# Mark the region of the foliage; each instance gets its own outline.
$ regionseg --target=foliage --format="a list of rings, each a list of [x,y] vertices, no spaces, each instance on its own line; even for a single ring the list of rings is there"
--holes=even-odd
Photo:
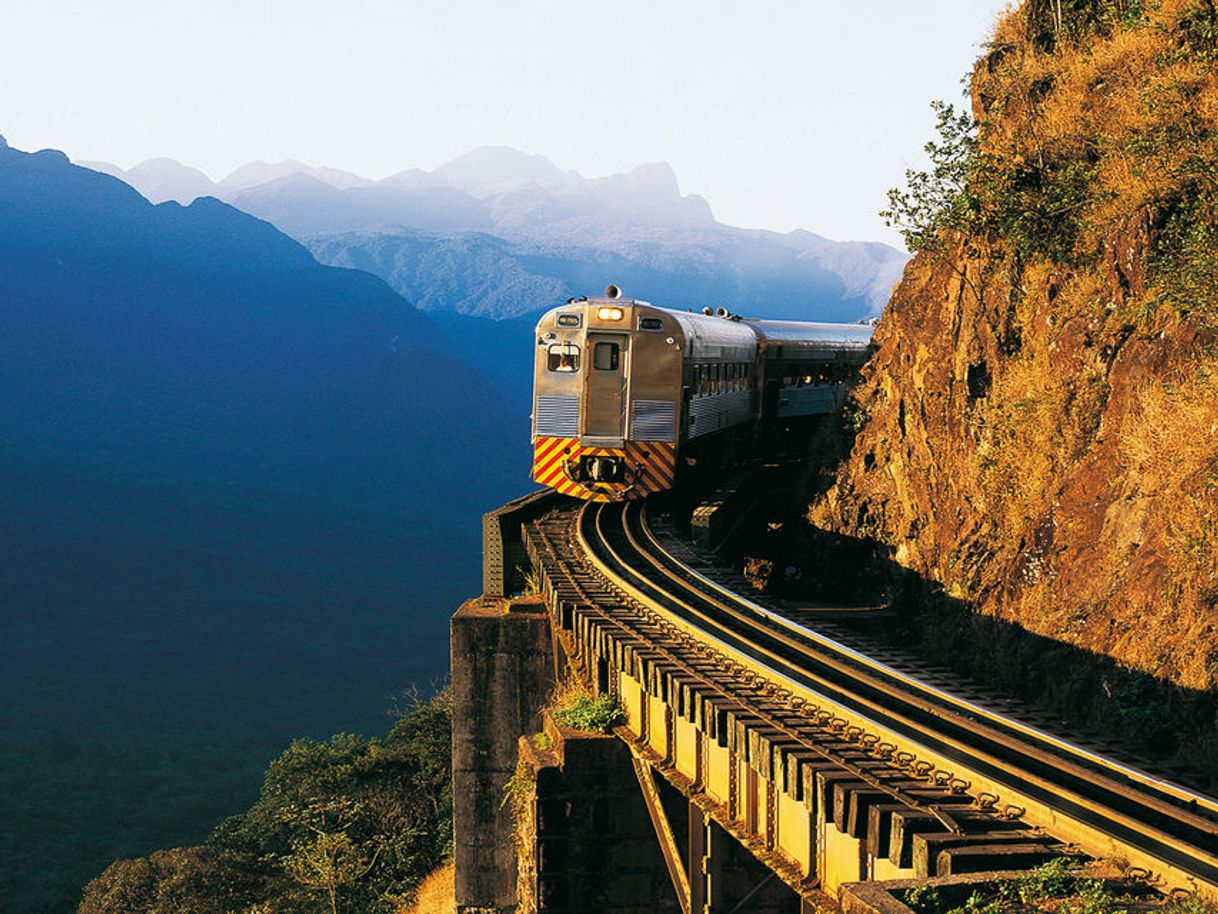
[[[1076,266],[1094,262],[1112,239],[1136,219],[1153,222],[1150,272],[1166,300],[1181,310],[1215,309],[1218,291],[1218,135],[1213,114],[1218,85],[1208,63],[1218,47],[1218,14],[1212,0],[1169,0],[1149,5],[1139,0],[1030,0],[1021,14],[1004,19],[972,84],[979,121],[941,101],[934,102],[937,138],[926,145],[930,169],[906,171],[906,187],[889,190],[889,207],[880,215],[900,230],[910,251],[936,252],[958,236],[975,246],[998,240],[1022,260],[1035,259]]]
[[[920,885],[907,890],[903,893],[902,900],[920,914],[941,914],[945,910],[944,903],[938,888],[932,885]]]
[[[555,721],[564,727],[591,732],[606,733],[623,721],[623,714],[617,699],[609,693],[602,693],[594,698],[586,694],[577,695],[567,704],[554,710],[553,714]]]
[[[285,862],[285,868],[291,877],[306,888],[325,894],[332,914],[337,914],[339,890],[356,884],[371,872],[381,848],[376,849],[369,858],[352,840],[345,831],[318,831],[313,837],[299,843]]]
[[[452,914],[453,910],[455,868],[451,861],[427,876],[420,885],[409,905],[398,909],[401,914]]]
[[[1167,751],[1178,745],[1180,737],[1165,697],[1165,691],[1156,678],[1144,672],[1132,672],[1127,677],[1122,677],[1112,689],[1112,700],[1115,713],[1125,726]]]
[[[277,893],[287,886],[278,874],[264,870],[251,860],[207,847],[193,847],[158,851],[146,858],[116,861],[86,886],[77,914],[223,914],[244,907],[251,898]]]
[[[1161,284],[1163,301],[1185,312],[1213,302],[1218,284],[1218,223],[1214,218],[1218,211],[1218,182],[1211,181],[1210,186],[1185,196],[1171,205],[1163,222],[1163,228],[1156,241],[1154,253],[1154,270]]]
[[[1162,914],[1218,914],[1218,903],[1195,894],[1187,893],[1178,893],[1173,895],[1163,907]]]
[[[516,565],[516,570],[519,577],[523,584],[522,595],[540,595],[543,591],[543,579],[539,570],[530,564],[527,566]]]
[[[1146,0],[1032,0],[1027,5],[1030,38],[1036,47],[1046,50],[1055,49],[1064,43],[1077,42],[1095,34],[1107,35],[1118,29],[1129,28],[1143,21],[1146,11]]]
[[[1094,170],[1086,162],[1042,157],[1032,160],[994,155],[978,140],[978,124],[964,111],[957,112],[953,105],[934,101],[938,139],[928,142],[924,148],[931,162],[931,171],[906,170],[907,188],[888,190],[889,208],[880,214],[888,225],[899,229],[910,251],[935,253],[954,232],[982,239],[991,236],[1005,240],[1021,257],[1042,257],[1059,262],[1070,258],[1077,230],[1077,213],[1086,205]]]
[[[922,885],[905,891],[901,899],[919,914],[999,914],[1009,910],[1052,911],[1056,914],[1116,914],[1130,910],[1131,898],[1116,891],[1103,880],[1080,875],[1078,862],[1070,858],[1057,858],[1013,879],[999,881],[972,893],[960,906],[950,907],[938,887]],[[1191,895],[1171,898],[1159,908],[1162,914],[1215,914],[1215,907],[1204,900]]]
[[[412,893],[420,881],[452,855],[451,710],[446,692],[419,703],[395,724],[385,739],[367,739],[344,733],[325,741],[297,740],[268,767],[259,800],[244,814],[229,819],[217,829],[206,847],[159,853],[145,860],[119,861],[89,886],[79,914],[226,914],[269,905],[275,914],[306,914],[317,909],[317,894],[324,897],[327,910],[388,914]]]
[[[527,812],[527,808],[532,799],[536,783],[534,770],[524,759],[520,759],[513,773],[504,784],[504,796],[501,804],[501,808],[505,806],[511,809],[515,821],[520,822]]]
[[[888,192],[889,209],[879,213],[888,225],[899,229],[909,250],[914,252],[932,249],[947,230],[967,231],[973,223],[978,202],[970,192],[970,171],[977,154],[976,125],[966,111],[957,112],[952,105],[936,100],[930,104],[936,115],[938,139],[929,142],[923,147],[931,162],[931,171],[910,170],[906,172],[907,189],[892,188]]]

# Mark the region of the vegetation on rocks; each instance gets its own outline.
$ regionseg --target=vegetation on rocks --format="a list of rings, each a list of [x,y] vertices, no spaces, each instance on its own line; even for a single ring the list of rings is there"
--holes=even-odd
[[[620,703],[616,697],[608,693],[593,696],[587,684],[573,674],[560,682],[548,700],[548,709],[558,726],[588,732],[607,733],[614,727],[624,722],[624,717]]]
[[[1068,858],[1059,858],[1013,878],[996,880],[992,883],[978,887],[958,904],[949,901],[946,892],[934,885],[923,885],[904,891],[902,900],[919,914],[1001,914],[1006,911],[1047,912],[1054,914],[1124,914],[1135,911],[1162,914],[1215,914],[1218,908],[1206,900],[1190,895],[1174,896],[1164,900],[1134,886],[1122,886],[1100,878],[1090,877],[1080,870],[1079,863]]]
[[[939,137],[928,148],[931,165],[891,195],[887,216],[917,253],[876,332],[879,351],[866,370],[851,414],[864,417],[836,483],[812,505],[810,517],[820,529],[874,541],[894,566],[910,570],[938,595],[916,623],[933,650],[1015,688],[1054,701],[1066,713],[1106,719],[1152,748],[1202,758],[1218,750],[1215,710],[1218,672],[1218,434],[1218,65],[1218,12],[1211,0],[1030,0],[1004,14],[971,79],[971,115],[938,104]]]
[[[146,858],[116,862],[87,886],[77,914],[300,914],[353,912],[389,914],[407,905],[423,877],[439,868],[452,853],[451,718],[446,692],[419,703],[399,720],[384,739],[367,739],[344,733],[324,742],[296,740],[267,770],[259,800],[249,810],[222,823],[205,846],[161,851]]]
[[[594,698],[588,695],[580,695],[574,698],[569,705],[557,708],[554,712],[554,720],[563,727],[590,732],[607,733],[615,726],[623,722],[621,707],[614,696],[604,693]]]

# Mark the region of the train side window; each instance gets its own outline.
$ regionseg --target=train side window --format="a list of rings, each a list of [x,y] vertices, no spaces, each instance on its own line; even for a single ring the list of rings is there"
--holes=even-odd
[[[579,370],[580,354],[580,348],[570,343],[561,343],[549,346],[547,356],[547,369],[552,372],[575,372]]]
[[[657,331],[663,330],[663,323],[662,319],[654,317],[644,317],[640,319],[640,330]]]
[[[597,342],[594,347],[593,364],[595,369],[607,371],[617,370],[620,363],[620,348],[617,343],[603,342]]]

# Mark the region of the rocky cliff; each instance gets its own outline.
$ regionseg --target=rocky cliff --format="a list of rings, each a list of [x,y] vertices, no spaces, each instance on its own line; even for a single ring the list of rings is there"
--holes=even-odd
[[[911,184],[913,218],[910,238],[921,251],[909,265],[876,332],[878,350],[855,397],[857,437],[832,486],[811,506],[810,519],[820,528],[878,542],[893,560],[937,585],[981,616],[1148,674],[1185,692],[1213,693],[1218,684],[1218,351],[1218,20],[1212,0],[1065,0],[1022,3],[1003,16],[971,79],[975,138],[939,143],[939,171]]]

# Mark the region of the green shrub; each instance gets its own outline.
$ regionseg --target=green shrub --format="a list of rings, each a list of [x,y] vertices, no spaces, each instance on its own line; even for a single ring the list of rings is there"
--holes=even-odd
[[[563,727],[591,732],[606,733],[623,721],[624,715],[615,697],[606,692],[594,698],[584,694],[574,697],[568,704],[553,711],[554,720]]]

